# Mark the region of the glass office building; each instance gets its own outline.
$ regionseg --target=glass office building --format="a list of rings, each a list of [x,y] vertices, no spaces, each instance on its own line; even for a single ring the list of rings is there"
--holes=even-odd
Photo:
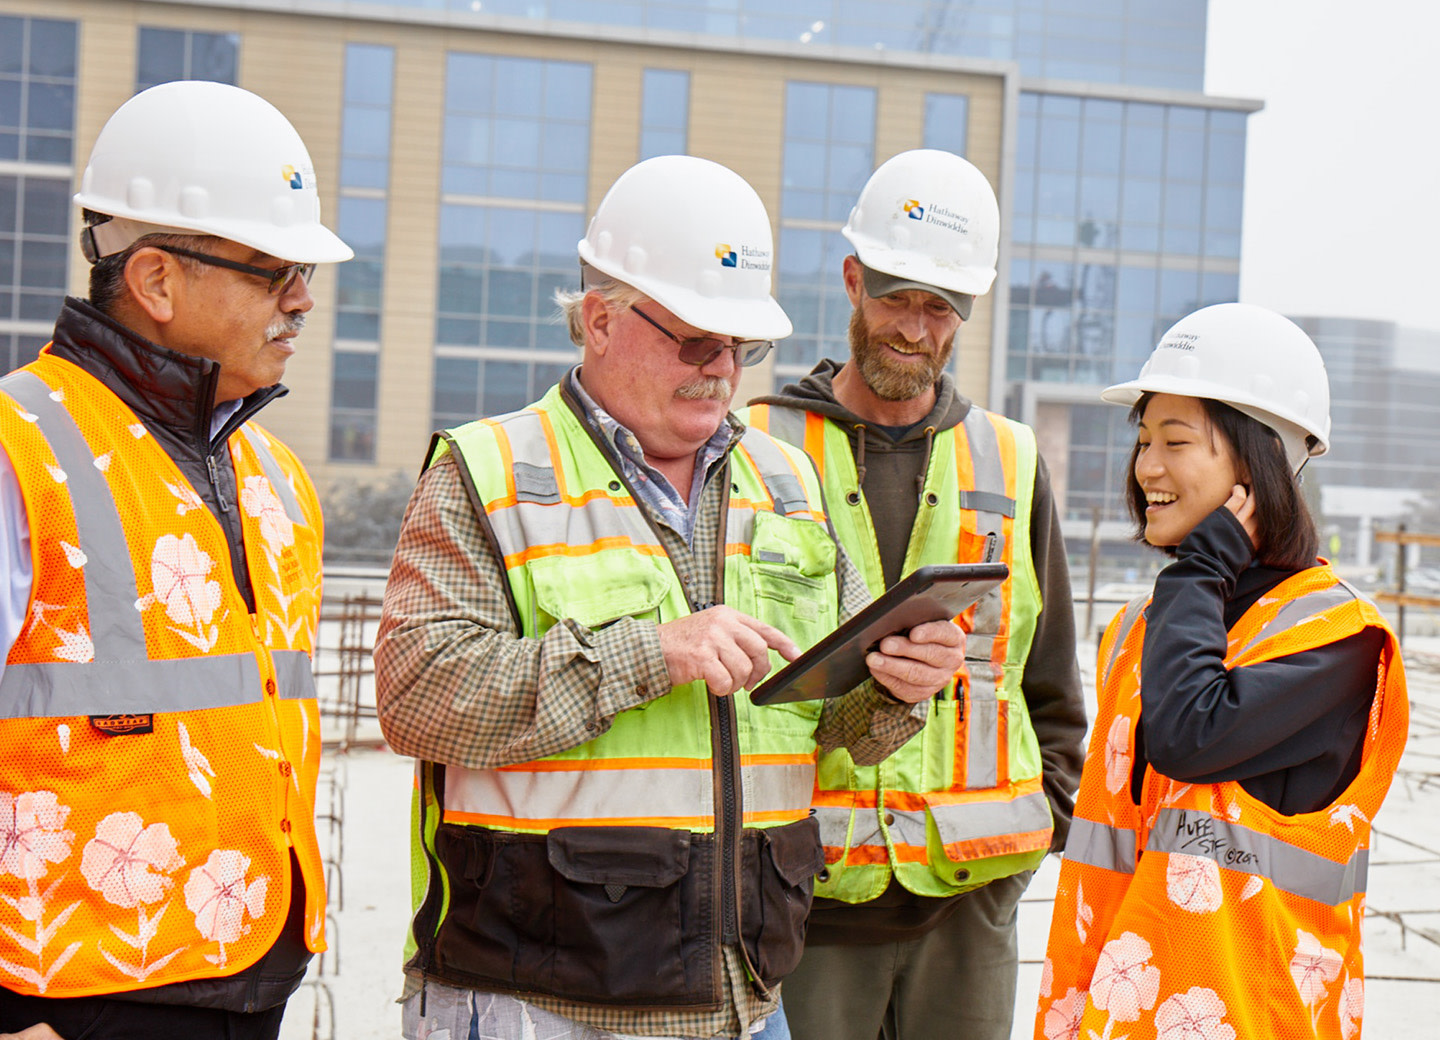
[[[725,162],[757,187],[777,228],[776,292],[797,329],[742,385],[742,395],[761,393],[803,375],[822,357],[845,357],[849,306],[838,275],[849,246],[838,233],[861,186],[877,164],[904,148],[942,147],[967,156],[995,183],[1002,207],[1001,269],[994,291],[980,301],[955,350],[955,376],[969,397],[1035,425],[1072,535],[1087,533],[1094,506],[1114,520],[1120,464],[1131,437],[1121,410],[1097,404],[1098,388],[1133,374],[1167,323],[1200,305],[1237,295],[1246,117],[1258,103],[1203,95],[1205,0],[356,0],[205,0],[121,9],[103,0],[73,0],[62,19],[42,0],[12,0],[0,22],[0,364],[22,364],[43,344],[64,287],[85,291],[68,196],[103,118],[134,91],[165,79],[204,78],[237,83],[271,98],[298,126],[317,162],[327,219],[357,250],[356,260],[319,274],[316,309],[285,379],[295,392],[272,409],[274,427],[324,480],[365,479],[414,467],[432,430],[528,403],[577,358],[554,314],[553,291],[577,283],[574,247],[603,191],[632,162],[682,150]],[[104,62],[86,62],[87,45],[104,51]]]

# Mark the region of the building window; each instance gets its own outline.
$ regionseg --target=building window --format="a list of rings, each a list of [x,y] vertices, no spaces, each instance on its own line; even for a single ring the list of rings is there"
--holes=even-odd
[[[923,141],[924,147],[945,150],[961,156],[965,156],[968,130],[968,96],[942,93],[926,93],[925,98]]]
[[[841,277],[842,260],[852,249],[839,232],[874,166],[876,91],[872,88],[801,82],[787,83],[780,225],[776,295],[795,326],[795,334],[777,344],[774,384],[778,387],[808,372],[823,357],[848,357],[847,331],[851,310]]]
[[[48,338],[64,295],[67,280],[72,187],[77,31],[73,21],[0,16],[0,372],[31,361]]]
[[[575,349],[555,312],[554,290],[578,285],[575,245],[583,235],[589,156],[592,67],[588,64],[451,52],[447,68],[436,334],[437,352],[432,400],[435,426],[444,427],[524,406],[539,397],[575,360]]]
[[[394,72],[393,47],[351,44],[346,49],[337,232],[356,251],[353,260],[336,266],[335,340],[332,373],[329,456],[332,461],[374,462],[378,419],[378,376],[388,201],[387,196]]]
[[[687,150],[690,74],[684,71],[657,69],[645,69],[643,77],[640,145],[640,160],[660,155],[686,154]]]
[[[240,35],[236,33],[209,33],[141,26],[139,30],[136,82],[136,92],[161,83],[179,80],[205,80],[235,85],[237,80]]]

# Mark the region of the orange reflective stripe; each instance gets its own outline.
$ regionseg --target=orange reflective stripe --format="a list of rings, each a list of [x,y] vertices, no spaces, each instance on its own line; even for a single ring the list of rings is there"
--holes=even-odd
[[[514,476],[514,465],[513,452],[509,437],[502,424],[490,419],[481,419],[480,423],[492,431],[495,439],[495,447],[502,460],[500,470],[504,475],[507,491],[504,497],[484,504],[487,512],[503,507],[515,505],[518,500]],[[457,464],[464,464],[457,458]]]
[[[825,418],[817,413],[807,412],[806,417],[802,448],[815,464],[822,485],[825,477]]]

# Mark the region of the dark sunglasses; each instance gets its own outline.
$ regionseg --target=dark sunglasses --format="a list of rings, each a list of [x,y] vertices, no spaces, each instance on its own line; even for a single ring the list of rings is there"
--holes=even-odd
[[[295,263],[283,265],[277,268],[263,268],[176,246],[160,245],[155,247],[169,253],[190,258],[207,265],[230,269],[268,280],[268,294],[279,295],[290,290],[297,278],[303,278],[308,284],[318,265],[314,263]]]
[[[734,348],[736,364],[743,367],[759,363],[773,348],[773,341],[760,339],[738,340],[732,344],[711,336],[683,338],[673,333],[633,304],[629,308],[679,346],[679,359],[684,363],[698,367],[706,365],[720,355],[723,350]]]

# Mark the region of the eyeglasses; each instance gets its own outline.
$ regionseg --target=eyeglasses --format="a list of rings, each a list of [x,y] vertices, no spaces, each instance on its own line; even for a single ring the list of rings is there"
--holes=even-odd
[[[187,257],[207,265],[238,271],[268,280],[268,294],[281,295],[289,291],[297,278],[303,278],[308,284],[318,265],[314,263],[293,263],[274,268],[264,268],[176,246],[160,245],[156,247],[171,254]]]
[[[699,367],[708,364],[727,349],[734,348],[736,364],[743,367],[759,363],[773,348],[773,341],[760,339],[738,340],[730,344],[712,336],[683,338],[673,333],[633,304],[629,308],[679,346],[679,359],[687,364]]]

